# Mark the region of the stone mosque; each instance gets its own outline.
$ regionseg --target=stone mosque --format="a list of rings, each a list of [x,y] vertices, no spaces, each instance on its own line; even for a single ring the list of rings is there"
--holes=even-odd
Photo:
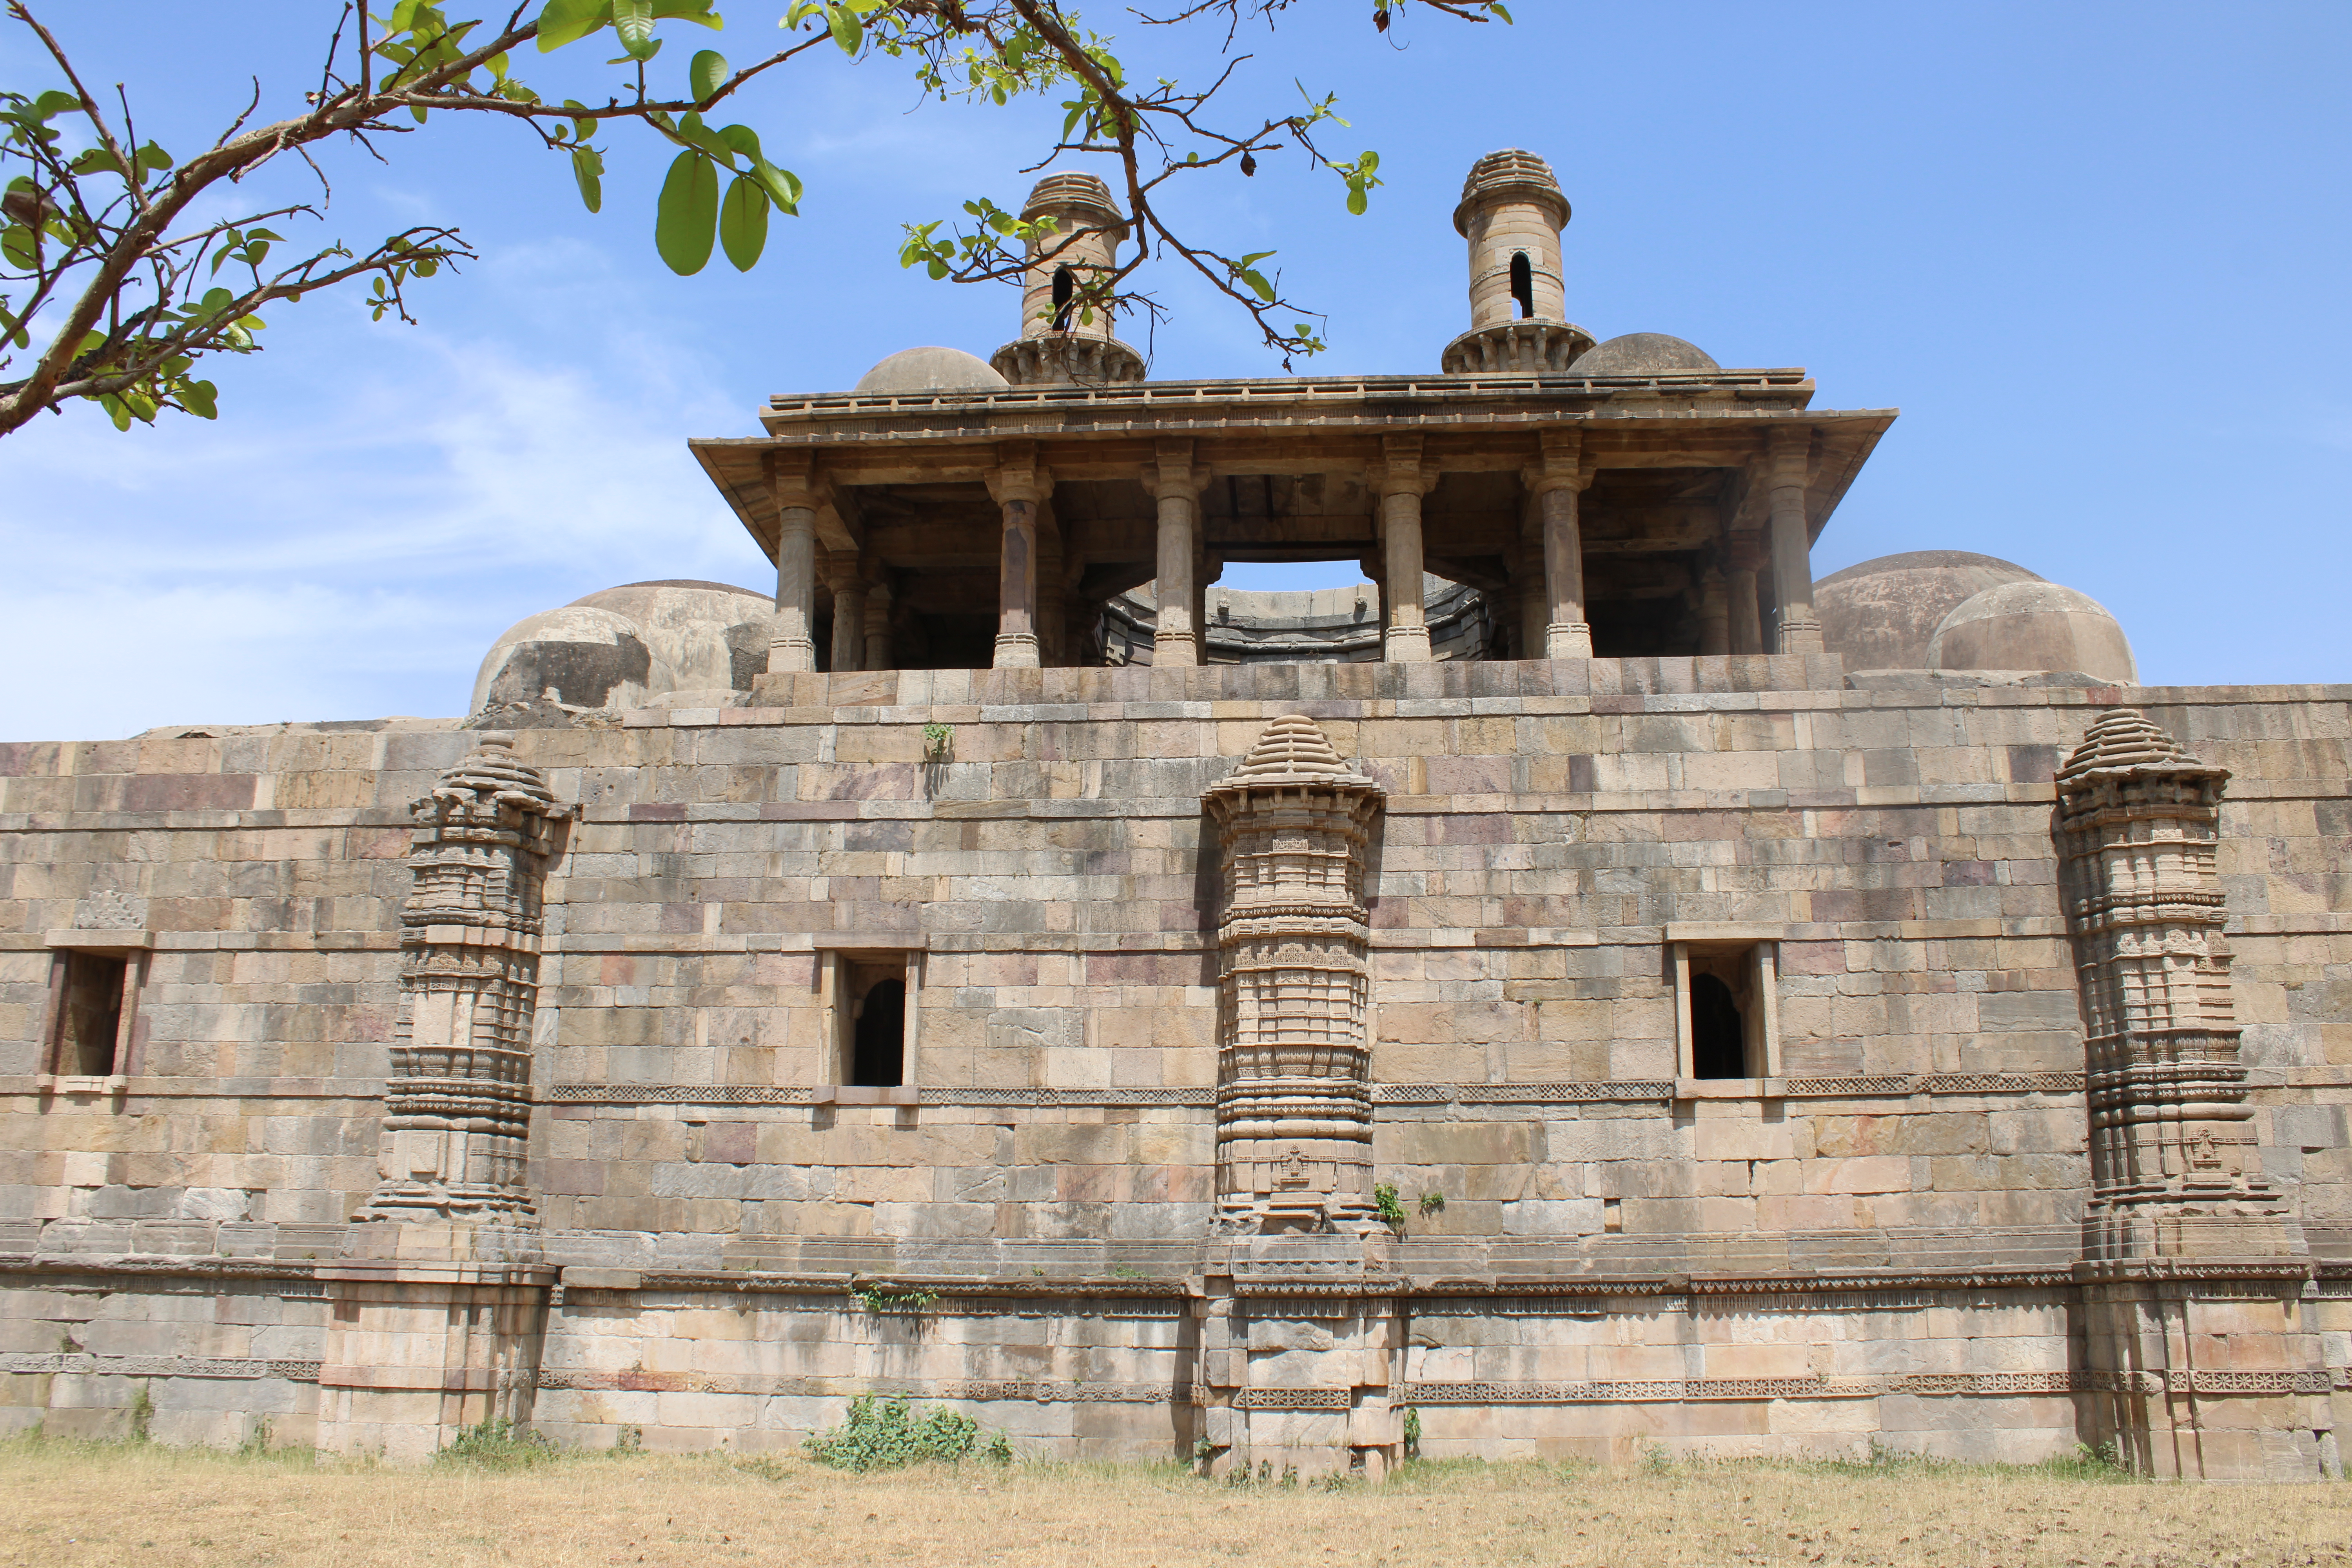
[[[889,355],[852,391],[772,396],[751,434],[690,445],[776,573],[772,594],[693,581],[630,584],[528,617],[488,651],[466,718],[165,728],[121,741],[0,745],[0,1278],[8,1428],[105,1436],[142,1409],[165,1441],[292,1443],[415,1460],[491,1418],[586,1447],[791,1449],[869,1392],[963,1409],[1028,1457],[1190,1461],[1206,1474],[1382,1474],[1407,1458],[1923,1455],[2029,1462],[2091,1447],[2156,1475],[2272,1479],[2340,1473],[2336,1416],[2352,1413],[2352,686],[2141,688],[2124,629],[2088,596],[1983,554],[1922,550],[1814,578],[1810,553],[1895,412],[1821,407],[1801,368],[1728,369],[1670,335],[1594,336],[1567,320],[1561,187],[1542,158],[1509,150],[1476,161],[1452,216],[1467,245],[1470,320],[1425,374],[1166,382],[1073,298],[1128,238],[1107,186],[1082,174],[1044,179],[1018,337],[988,359],[934,346]],[[1227,563],[1351,563],[1353,588],[1265,595],[1219,585]]]

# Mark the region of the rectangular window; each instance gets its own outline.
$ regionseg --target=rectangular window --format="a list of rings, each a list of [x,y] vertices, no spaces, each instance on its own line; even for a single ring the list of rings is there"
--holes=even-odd
[[[824,1011],[826,1027],[824,1080],[816,1092],[820,1102],[848,1104],[915,1104],[917,1020],[921,953],[859,947],[823,952]]]
[[[1756,928],[1701,925],[1667,927],[1675,994],[1679,1078],[1699,1080],[1757,1080],[1781,1076],[1777,1032],[1777,932]]]
[[[44,1056],[44,1076],[52,1081],[75,1080],[73,1087],[93,1088],[109,1080],[120,1088],[129,1070],[142,957],[137,951],[53,947]]]

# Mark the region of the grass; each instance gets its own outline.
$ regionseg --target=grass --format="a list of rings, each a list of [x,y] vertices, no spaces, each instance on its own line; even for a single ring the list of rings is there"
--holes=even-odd
[[[2352,1485],[2194,1487],[2121,1481],[2105,1467],[1973,1468],[1892,1459],[1853,1464],[1661,1463],[1616,1471],[1536,1462],[1412,1464],[1387,1486],[1230,1486],[1194,1479],[1182,1468],[975,1464],[864,1475],[833,1472],[797,1456],[553,1455],[523,1468],[447,1461],[415,1470],[315,1461],[306,1450],[257,1454],[18,1439],[0,1444],[0,1479],[11,1503],[0,1533],[0,1563],[428,1568],[496,1564],[536,1568],[724,1568],[728,1563],[803,1563],[829,1568],[1197,1568],[1232,1563],[1254,1568],[1486,1568],[1490,1565],[1959,1564],[2095,1568],[2352,1563]]]

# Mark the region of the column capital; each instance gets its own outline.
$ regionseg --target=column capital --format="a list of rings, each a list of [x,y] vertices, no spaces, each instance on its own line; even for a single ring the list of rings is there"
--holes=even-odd
[[[1052,492],[1054,481],[1051,470],[1044,466],[1032,463],[1021,466],[1004,465],[989,470],[985,480],[992,499],[1001,506],[1017,502],[1040,503]]]
[[[826,480],[810,453],[771,452],[762,455],[762,472],[772,502],[778,509],[801,508],[814,510],[828,500]]]
[[[1404,462],[1373,462],[1366,469],[1366,484],[1381,499],[1401,495],[1425,497],[1433,489],[1441,476],[1433,470],[1424,468],[1417,455]]]
[[[1811,456],[1813,432],[1808,425],[1782,425],[1772,427],[1768,433],[1766,456],[1769,484],[1774,489],[1808,482]]]
[[[1187,458],[1171,464],[1163,454],[1155,463],[1145,465],[1141,470],[1141,484],[1147,494],[1156,500],[1173,498],[1197,501],[1200,493],[1213,479],[1212,470],[1205,465],[1192,465]]]
[[[1580,492],[1591,487],[1598,469],[1571,457],[1559,459],[1548,452],[1542,459],[1521,469],[1520,478],[1530,497],[1538,497],[1553,489],[1567,489]]]

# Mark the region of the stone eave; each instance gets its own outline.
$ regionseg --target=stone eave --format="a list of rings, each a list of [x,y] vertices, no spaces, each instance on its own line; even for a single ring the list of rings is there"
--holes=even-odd
[[[1626,378],[1622,386],[1570,377],[1405,377],[1339,380],[1142,384],[1133,388],[1057,389],[864,398],[837,394],[801,400],[816,413],[765,411],[767,436],[690,439],[688,445],[749,532],[772,559],[775,532],[762,461],[771,455],[814,456],[833,483],[848,486],[907,483],[981,483],[999,461],[999,442],[1034,442],[1036,459],[1064,481],[1139,476],[1163,438],[1192,439],[1196,461],[1214,472],[1303,474],[1368,466],[1378,459],[1383,436],[1422,434],[1426,463],[1442,471],[1510,471],[1536,459],[1538,431],[1572,426],[1584,432],[1586,453],[1603,468],[1740,467],[1762,453],[1769,426],[1802,423],[1819,443],[1807,504],[1809,534],[1816,539],[1897,410],[1814,411],[1802,405],[1812,385],[1797,371],[1732,374],[1788,380],[1750,399],[1719,374]],[[1687,384],[1678,404],[1653,390],[1664,383]]]

